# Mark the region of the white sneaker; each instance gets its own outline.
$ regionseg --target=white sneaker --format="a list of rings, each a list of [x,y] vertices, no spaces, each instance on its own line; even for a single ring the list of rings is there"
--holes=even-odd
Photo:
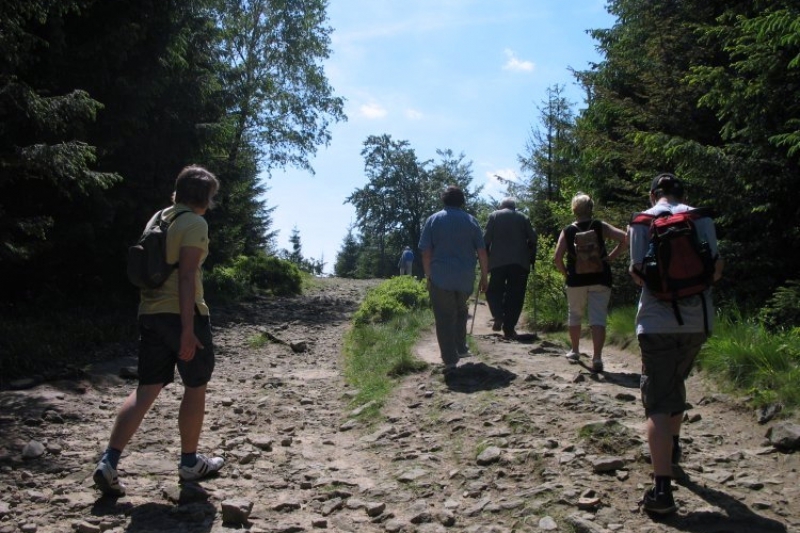
[[[568,361],[572,363],[576,363],[579,362],[580,358],[580,354],[576,352],[572,351],[569,351],[565,356]]]
[[[106,496],[121,497],[126,494],[125,486],[119,482],[117,470],[112,467],[109,463],[102,461],[98,463],[93,475],[93,480],[100,491]]]
[[[193,467],[181,466],[179,469],[179,475],[182,480],[187,481],[196,481],[206,478],[220,470],[224,464],[224,459],[221,457],[215,457],[209,458],[201,454],[197,454],[197,462]]]

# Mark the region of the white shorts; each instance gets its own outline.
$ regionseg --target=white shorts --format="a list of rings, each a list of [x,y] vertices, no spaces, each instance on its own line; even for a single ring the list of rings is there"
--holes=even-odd
[[[604,285],[596,284],[593,285],[577,287],[567,287],[568,311],[568,326],[575,326],[581,325],[584,311],[588,304],[589,326],[606,326],[608,311],[608,306],[611,294],[611,289]]]

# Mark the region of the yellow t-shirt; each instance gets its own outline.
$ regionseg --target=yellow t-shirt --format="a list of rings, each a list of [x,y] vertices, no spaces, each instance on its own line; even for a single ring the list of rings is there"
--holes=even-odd
[[[177,204],[165,209],[162,215],[166,220],[173,220],[175,214],[182,212],[189,212],[180,216],[169,225],[167,236],[167,245],[166,254],[168,263],[173,264],[178,262],[181,248],[188,246],[199,248],[203,250],[200,262],[201,267],[209,252],[208,225],[203,217],[194,213],[189,207],[183,204]],[[161,287],[154,289],[143,289],[139,292],[141,296],[138,314],[171,313],[180,314],[178,290],[178,268],[176,268]],[[196,274],[195,297],[195,303],[200,313],[205,316],[209,316],[209,309],[204,300],[204,291],[202,281],[202,269],[198,268]],[[148,226],[154,222],[157,213],[148,221]]]

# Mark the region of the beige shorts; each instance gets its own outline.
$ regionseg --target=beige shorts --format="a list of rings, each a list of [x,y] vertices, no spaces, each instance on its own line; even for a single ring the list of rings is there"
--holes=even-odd
[[[588,305],[589,326],[606,326],[608,311],[608,306],[611,294],[611,289],[604,285],[596,284],[594,285],[575,287],[567,287],[568,311],[568,326],[575,326],[581,325],[585,310]]]

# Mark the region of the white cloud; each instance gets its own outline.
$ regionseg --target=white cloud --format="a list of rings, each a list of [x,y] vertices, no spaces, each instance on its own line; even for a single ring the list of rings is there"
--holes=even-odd
[[[420,120],[424,118],[424,117],[423,113],[417,110],[409,108],[405,111],[405,115],[407,119],[414,120]]]
[[[503,67],[503,70],[508,70],[522,72],[532,72],[535,67],[534,63],[530,61],[525,61],[518,58],[513,50],[505,49],[504,52],[508,59],[506,63]]]
[[[383,107],[376,103],[368,103],[370,104],[365,104],[360,107],[359,110],[360,115],[368,119],[377,119],[384,118],[388,114],[387,110]]]

